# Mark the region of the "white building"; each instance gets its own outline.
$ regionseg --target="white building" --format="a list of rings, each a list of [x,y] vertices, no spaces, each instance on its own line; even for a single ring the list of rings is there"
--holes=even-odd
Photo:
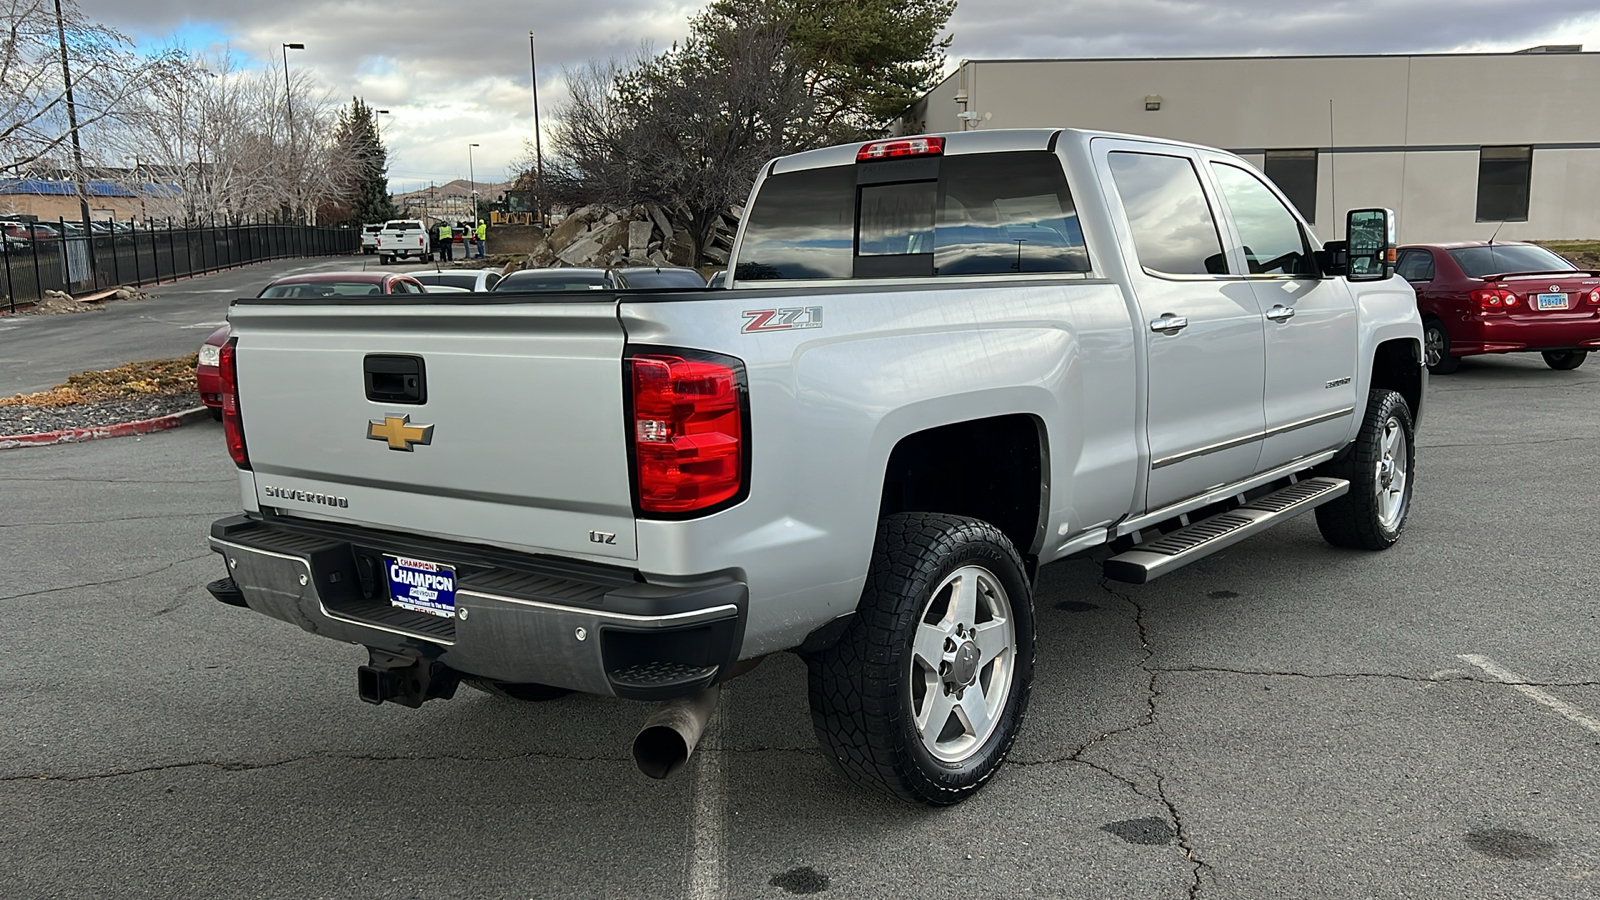
[[[1212,58],[968,60],[908,112],[902,131],[931,133],[993,128],[1067,126],[1167,137],[1224,148],[1246,157],[1275,180],[1326,240],[1342,237],[1344,209],[1381,205],[1397,211],[1403,241],[1482,240],[1498,230],[1500,239],[1600,239],[1600,53],[1582,53],[1580,47],[1560,45],[1516,53]]]

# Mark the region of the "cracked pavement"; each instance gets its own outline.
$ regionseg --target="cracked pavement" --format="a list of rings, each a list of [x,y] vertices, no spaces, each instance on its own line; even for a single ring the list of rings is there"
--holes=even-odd
[[[1401,897],[1589,898],[1600,891],[1595,821],[1600,738],[1461,660],[1479,653],[1591,716],[1600,714],[1600,607],[1592,559],[1600,532],[1590,499],[1600,478],[1600,367],[1553,373],[1535,359],[1466,360],[1456,375],[1436,379],[1419,439],[1418,490],[1407,536],[1381,556],[1331,550],[1306,516],[1143,587],[1106,582],[1092,557],[1045,567],[1035,596],[1039,653],[1029,717],[1007,767],[979,797],[947,811],[918,810],[849,788],[816,749],[806,708],[804,667],[791,656],[774,657],[724,691],[715,755],[721,775],[721,884],[727,897],[787,897],[790,885],[823,884],[832,897],[1310,898]],[[0,452],[0,609],[9,627],[0,672],[0,853],[8,862],[7,897],[684,897],[691,887],[684,865],[696,833],[696,765],[667,783],[644,779],[626,757],[645,706],[582,696],[526,705],[464,690],[417,710],[360,704],[352,676],[364,653],[209,599],[202,586],[223,571],[202,543],[210,520],[236,509],[235,482],[216,426],[208,423],[142,438]]]

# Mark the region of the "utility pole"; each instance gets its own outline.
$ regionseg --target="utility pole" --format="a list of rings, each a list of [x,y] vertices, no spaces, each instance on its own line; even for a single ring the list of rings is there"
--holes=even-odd
[[[541,139],[537,85],[537,73],[535,43],[535,31],[529,30],[530,46],[530,62],[532,77],[532,92],[535,134],[536,164],[536,193],[534,207],[536,221],[542,225],[543,189],[542,143]]]
[[[481,145],[478,143],[469,143],[468,147],[469,161],[469,203],[472,207],[471,220],[475,225],[477,218],[475,175],[473,166],[472,149]]]
[[[292,94],[287,55],[288,50],[304,50],[304,44],[299,42],[282,43],[283,64],[285,80],[286,106],[289,141],[291,177],[293,182],[294,206],[298,211],[299,203],[299,173],[296,149],[296,132],[292,108]]]
[[[74,180],[79,199],[84,241],[88,253],[91,283],[95,281],[95,266],[89,208],[87,202],[87,187],[85,182],[80,139],[67,47],[64,34],[64,24],[61,0],[55,0],[54,4],[59,45],[74,162]]]

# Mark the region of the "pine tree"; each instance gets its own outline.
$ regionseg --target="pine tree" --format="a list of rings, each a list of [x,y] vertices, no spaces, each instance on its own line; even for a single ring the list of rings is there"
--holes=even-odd
[[[341,112],[336,133],[336,141],[340,157],[348,163],[342,200],[349,221],[354,224],[380,223],[398,216],[388,190],[387,153],[376,125],[375,112],[358,96]]]

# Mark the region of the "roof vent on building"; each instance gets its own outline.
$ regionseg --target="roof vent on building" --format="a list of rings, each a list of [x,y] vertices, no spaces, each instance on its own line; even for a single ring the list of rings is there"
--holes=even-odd
[[[1581,53],[1583,49],[1583,44],[1552,44],[1548,45],[1542,45],[1517,51],[1518,54],[1562,54]]]

